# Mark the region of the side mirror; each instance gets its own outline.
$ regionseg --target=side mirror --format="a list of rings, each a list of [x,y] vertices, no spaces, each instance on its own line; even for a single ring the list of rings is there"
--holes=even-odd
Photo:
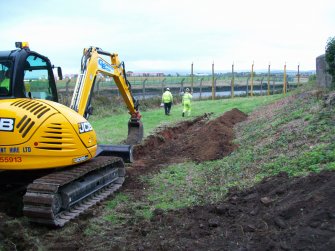
[[[89,106],[87,110],[87,112],[89,115],[93,115],[93,110],[94,110],[92,106]]]
[[[86,111],[84,115],[85,119],[87,119],[88,120],[91,114],[92,116],[93,112],[93,107],[90,105],[86,110]]]
[[[87,109],[86,112],[88,116],[93,115],[93,106],[90,105]]]
[[[57,71],[59,80],[62,80],[63,78],[62,71],[61,67],[57,67]]]

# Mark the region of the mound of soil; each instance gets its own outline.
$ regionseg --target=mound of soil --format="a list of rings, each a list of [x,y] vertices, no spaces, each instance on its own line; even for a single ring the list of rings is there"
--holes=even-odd
[[[219,159],[231,153],[237,146],[232,143],[234,136],[233,126],[237,123],[246,120],[247,115],[237,109],[234,109],[215,119],[210,120],[210,114],[205,114],[193,120],[181,122],[173,127],[160,128],[159,132],[148,137],[143,144],[139,145],[134,148],[134,157],[135,161],[130,171],[130,175],[134,174],[145,173],[152,171],[159,170],[159,167],[168,165],[172,163],[179,163],[187,161],[203,162],[203,161]]]

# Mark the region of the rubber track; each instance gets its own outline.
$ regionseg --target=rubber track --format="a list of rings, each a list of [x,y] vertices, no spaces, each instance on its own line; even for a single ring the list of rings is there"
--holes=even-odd
[[[27,191],[23,199],[24,205],[23,214],[28,217],[30,221],[46,225],[62,227],[67,222],[75,218],[80,214],[98,202],[103,200],[121,187],[125,179],[125,168],[123,160],[119,157],[103,156],[99,156],[89,161],[74,167],[62,169],[37,179],[27,187]],[[52,208],[55,196],[57,196],[58,189],[89,173],[107,166],[111,166],[118,169],[118,176],[119,176],[115,182],[105,187],[74,205],[67,210],[54,214]]]

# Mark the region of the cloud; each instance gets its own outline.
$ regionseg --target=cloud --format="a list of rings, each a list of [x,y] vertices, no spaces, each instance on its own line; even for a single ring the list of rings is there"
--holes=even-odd
[[[266,68],[269,61],[275,66],[280,67],[286,62],[295,69],[298,62],[307,70],[315,68],[315,58],[323,52],[328,37],[333,36],[333,28],[335,24],[335,2],[328,0],[313,2],[298,0],[267,1],[263,0],[247,1],[237,0],[233,1],[219,0],[185,0],[181,1],[169,0],[116,1],[100,0],[66,1],[62,0],[54,1],[23,1],[13,0],[9,2],[1,2],[0,7],[3,13],[0,25],[1,33],[0,45],[3,50],[12,49],[15,41],[28,40],[32,49],[48,56],[55,64],[63,66],[65,72],[79,68],[83,48],[90,46],[97,46],[107,51],[118,53],[120,57],[132,71],[140,71],[189,70],[191,62],[202,71],[211,71],[211,62],[215,62],[216,69],[230,70],[233,61],[236,65],[236,69],[248,69],[254,60],[256,70]]]

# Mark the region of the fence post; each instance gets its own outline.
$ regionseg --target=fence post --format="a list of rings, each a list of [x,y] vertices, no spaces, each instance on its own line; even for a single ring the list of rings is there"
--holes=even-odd
[[[283,84],[283,94],[286,95],[286,63],[285,61],[284,69]]]
[[[193,82],[194,80],[193,75],[194,77],[193,70],[193,63],[192,61],[191,68],[191,93],[193,93]]]
[[[214,83],[215,85],[214,80],[214,61],[212,64],[212,100],[216,99],[215,98],[215,90]]]
[[[272,94],[275,94],[275,80],[276,80],[274,75],[273,82],[273,87],[272,85],[273,89],[272,87],[273,91]]]
[[[184,88],[183,86],[183,82],[185,81],[185,78],[182,78],[181,83],[180,82],[181,86],[180,89],[181,87],[180,92],[182,92]],[[193,93],[193,88],[192,91]]]
[[[232,74],[231,89],[231,98],[235,97],[234,96],[234,62],[232,65]]]
[[[301,85],[300,84],[300,66],[298,63],[298,82],[297,86]]]
[[[216,76],[214,79],[214,96],[216,99],[216,92],[217,82],[218,78]]]
[[[69,78],[66,83],[66,100],[65,105],[68,106],[69,91],[69,84],[71,80],[71,78]]]
[[[267,95],[270,95],[270,64],[269,62],[268,68],[268,72],[267,85]]]
[[[147,77],[143,82],[142,84],[143,86],[142,85],[143,91],[143,99],[145,99],[145,82],[147,81]]]
[[[253,74],[254,76],[253,72],[254,66],[254,62],[252,63],[251,78],[251,96],[253,96]]]
[[[248,98],[249,94],[249,87],[248,86],[250,77],[247,78],[246,87],[246,95]]]
[[[201,101],[202,95],[202,82],[204,78],[201,78],[200,81],[200,89],[199,87],[200,94],[199,98]]]
[[[100,95],[100,86],[101,78],[99,78],[97,82],[97,93],[99,97]]]
[[[164,93],[165,85],[166,78],[165,77],[162,81],[162,93]]]

